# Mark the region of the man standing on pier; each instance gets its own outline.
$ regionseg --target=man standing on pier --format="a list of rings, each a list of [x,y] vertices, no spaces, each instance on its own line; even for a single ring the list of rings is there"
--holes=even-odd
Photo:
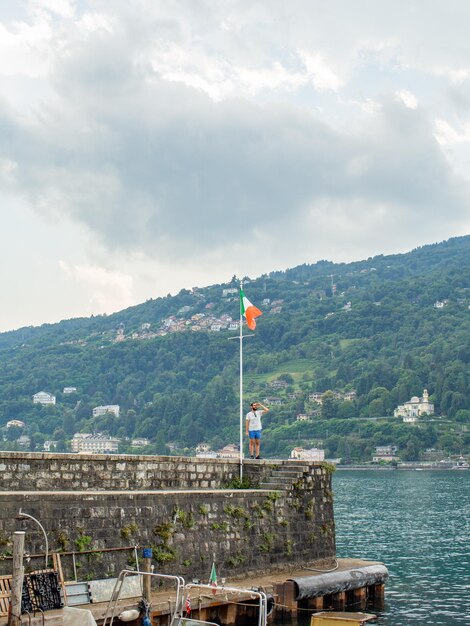
[[[261,416],[270,410],[259,402],[250,403],[251,411],[246,414],[246,434],[249,438],[249,445],[250,457],[253,458],[260,459],[260,445],[262,425],[261,422]]]

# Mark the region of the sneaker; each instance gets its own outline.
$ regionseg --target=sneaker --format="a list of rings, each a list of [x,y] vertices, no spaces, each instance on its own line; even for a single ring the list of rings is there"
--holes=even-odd
[[[250,455],[250,458],[253,459],[254,459],[254,455]]]
[[[254,457],[257,459],[261,459],[261,457],[259,456]]]

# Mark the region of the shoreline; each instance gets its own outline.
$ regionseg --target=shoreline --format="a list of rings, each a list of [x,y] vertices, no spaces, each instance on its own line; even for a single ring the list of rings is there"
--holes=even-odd
[[[364,470],[383,471],[406,471],[404,470],[416,471],[468,471],[469,468],[456,468],[452,466],[445,467],[433,465],[428,465],[409,464],[405,465],[401,465],[396,467],[379,466],[361,465],[337,465],[335,470],[339,471]]]

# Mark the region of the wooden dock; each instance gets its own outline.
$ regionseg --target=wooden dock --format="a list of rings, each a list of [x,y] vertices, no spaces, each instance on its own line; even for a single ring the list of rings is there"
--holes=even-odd
[[[384,585],[388,574],[384,565],[379,562],[356,559],[337,559],[337,568],[326,565],[322,571],[301,567],[264,576],[241,578],[226,580],[225,584],[238,587],[260,589],[273,597],[273,609],[269,619],[276,621],[282,619],[295,623],[301,614],[310,615],[322,611],[364,610],[369,602],[379,611],[384,598]],[[253,615],[253,609],[250,605],[250,597],[234,599],[225,594],[219,580],[218,591],[216,595],[198,592],[191,593],[191,618],[214,621],[227,626],[232,626],[251,622]],[[174,608],[174,598],[171,589],[157,591],[152,588],[151,599],[151,617],[153,626],[168,626],[169,616]],[[34,616],[23,615],[22,623],[35,625],[62,626],[62,611],[58,609]],[[108,602],[99,602],[76,607],[89,610],[99,625],[105,615]],[[124,610],[137,607],[140,597],[120,600],[117,614]],[[0,626],[7,625],[7,616],[0,618]],[[119,620],[114,620],[115,625],[120,624]]]

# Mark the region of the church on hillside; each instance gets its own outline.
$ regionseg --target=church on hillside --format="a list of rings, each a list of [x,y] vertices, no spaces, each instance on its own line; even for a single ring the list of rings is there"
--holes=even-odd
[[[434,415],[434,404],[429,399],[429,395],[427,389],[424,389],[422,397],[413,396],[410,400],[402,405],[399,405],[394,411],[394,417],[413,418],[417,418],[425,414],[428,415]]]

